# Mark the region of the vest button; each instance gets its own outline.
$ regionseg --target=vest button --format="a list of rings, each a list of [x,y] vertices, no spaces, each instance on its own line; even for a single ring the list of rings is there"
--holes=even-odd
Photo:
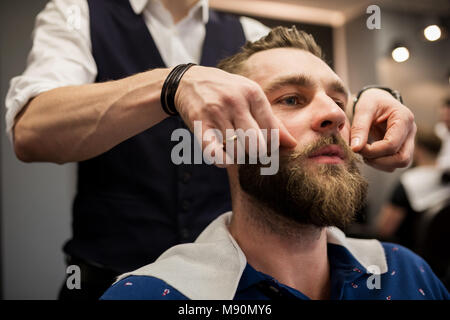
[[[187,200],[183,200],[182,202],[182,206],[181,206],[183,211],[185,211],[189,210],[190,206],[190,202]]]
[[[186,184],[187,183],[188,183],[192,176],[191,172],[185,171],[184,173],[183,171],[182,178],[182,182]]]
[[[189,229],[183,228],[180,231],[182,240],[187,240],[189,238],[190,234],[188,230]]]

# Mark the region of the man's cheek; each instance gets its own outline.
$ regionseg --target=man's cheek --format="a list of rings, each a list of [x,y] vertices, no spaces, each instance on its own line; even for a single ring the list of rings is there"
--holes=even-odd
[[[300,140],[300,136],[304,135],[308,128],[309,119],[305,118],[301,112],[301,110],[282,108],[273,105],[272,108],[274,115],[281,121],[292,136],[298,141]]]

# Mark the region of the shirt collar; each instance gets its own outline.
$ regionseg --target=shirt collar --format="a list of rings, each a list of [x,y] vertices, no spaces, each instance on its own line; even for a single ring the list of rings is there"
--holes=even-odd
[[[382,274],[388,271],[387,261],[385,255],[384,249],[381,243],[375,239],[359,239],[346,237],[346,235],[339,229],[335,227],[327,227],[327,241],[329,244],[333,244],[341,246],[345,248],[361,266],[368,270],[378,270]]]
[[[342,287],[346,283],[354,282],[361,277],[368,276],[369,273],[367,269],[358,262],[355,258],[345,247],[328,242],[327,249],[331,272],[331,291],[332,297],[338,297]],[[268,281],[272,283],[279,283],[270,276],[254,269],[251,265],[247,263],[241,278],[237,289],[237,293],[243,292],[248,289],[262,282]],[[280,283],[278,285],[287,289],[297,297],[310,299],[299,291]]]
[[[282,287],[284,292],[283,296],[286,297],[286,290],[288,295],[296,298],[305,299],[310,299],[305,295],[297,290],[280,283],[277,280],[270,276],[254,269],[251,265],[247,263],[240,280],[238,287],[236,291],[236,295],[244,293],[245,297],[248,293],[246,295],[245,291],[255,286],[262,285],[267,288],[277,286],[280,291]],[[252,298],[250,294],[248,297]]]
[[[149,0],[130,0],[130,4],[133,10],[137,15],[141,14],[143,10],[147,4]]]
[[[193,15],[199,10],[200,10],[202,22],[205,24],[208,22],[209,18],[209,0],[199,0],[191,9],[188,14],[188,16],[192,16]],[[138,15],[142,13],[144,9],[149,3],[150,2],[154,1],[158,1],[159,3],[159,0],[129,0],[132,8],[134,12]]]

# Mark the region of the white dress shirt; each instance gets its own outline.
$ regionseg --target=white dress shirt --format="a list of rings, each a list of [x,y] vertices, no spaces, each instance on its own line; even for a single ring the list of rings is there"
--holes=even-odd
[[[33,45],[28,57],[26,68],[22,75],[13,78],[10,83],[10,87],[6,97],[6,131],[12,142],[12,130],[16,116],[29,100],[43,92],[59,87],[91,83],[95,81],[97,73],[96,63],[92,55],[90,33],[88,4],[86,0],[51,0],[37,16],[33,35]],[[175,24],[169,11],[157,0],[129,0],[135,14],[143,14],[144,20],[165,64],[170,67],[182,63],[190,62],[199,63],[201,58],[202,48],[205,36],[205,25],[209,20],[208,7],[208,0],[199,0],[190,10],[186,17]],[[256,20],[241,16],[240,21],[247,40],[254,41],[267,34],[270,29]]]

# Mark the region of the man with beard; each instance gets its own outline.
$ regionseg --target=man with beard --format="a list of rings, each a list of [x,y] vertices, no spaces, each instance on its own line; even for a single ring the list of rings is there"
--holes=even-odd
[[[279,27],[272,30],[269,35],[253,43],[247,43],[239,53],[221,62],[218,66],[228,72],[242,75],[256,82],[263,88],[276,116],[280,118],[298,142],[295,149],[280,148],[279,171],[274,175],[260,176],[261,164],[234,164],[227,168],[230,182],[232,201],[232,212],[225,213],[209,225],[194,243],[175,246],[167,251],[154,263],[122,276],[101,298],[106,299],[271,299],[279,298],[324,299],[446,299],[450,296],[424,260],[402,247],[373,240],[348,239],[338,228],[347,225],[364,201],[367,184],[358,171],[359,157],[349,149],[350,125],[344,109],[348,101],[348,91],[339,78],[322,59],[321,51],[311,36],[301,31]]]

